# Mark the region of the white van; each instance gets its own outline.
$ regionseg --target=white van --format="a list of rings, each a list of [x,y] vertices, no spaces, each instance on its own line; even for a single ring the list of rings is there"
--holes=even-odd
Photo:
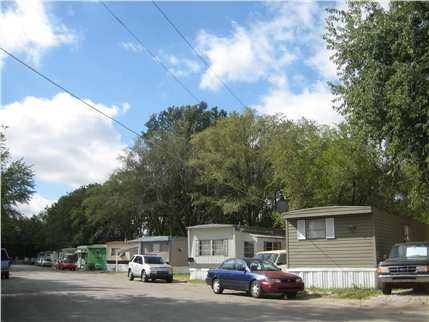
[[[256,258],[270,261],[280,268],[284,271],[286,272],[287,271],[286,267],[287,261],[286,250],[273,250],[271,251],[266,251],[258,252],[255,257]]]

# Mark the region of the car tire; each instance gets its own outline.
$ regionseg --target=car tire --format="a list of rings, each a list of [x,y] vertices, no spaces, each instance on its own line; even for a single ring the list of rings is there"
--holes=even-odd
[[[296,299],[297,295],[297,292],[289,292],[291,293],[286,293],[287,298],[290,299]]]
[[[130,281],[133,281],[134,280],[134,276],[131,270],[128,270],[128,277]]]
[[[263,293],[263,291],[261,285],[257,281],[253,281],[250,285],[250,292],[251,296],[255,298],[259,298],[262,297]]]
[[[212,281],[212,289],[215,294],[222,294],[224,290],[224,289],[219,279],[218,280],[217,278]]]
[[[141,274],[141,280],[144,282],[148,282],[149,280],[149,279],[145,271],[143,270]]]
[[[6,273],[5,274],[5,279],[9,279],[9,272],[8,272]]]
[[[389,287],[383,287],[382,289],[382,293],[385,295],[391,295],[392,289]]]

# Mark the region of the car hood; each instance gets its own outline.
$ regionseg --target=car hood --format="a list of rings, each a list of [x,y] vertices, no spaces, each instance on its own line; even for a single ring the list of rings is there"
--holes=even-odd
[[[423,258],[414,257],[406,258],[402,257],[399,257],[395,258],[389,258],[384,261],[380,263],[380,266],[404,265],[424,265],[429,264],[429,257],[421,257]]]
[[[283,279],[297,277],[297,275],[280,271],[254,271],[253,273],[260,275],[263,275],[270,278],[281,279]]]

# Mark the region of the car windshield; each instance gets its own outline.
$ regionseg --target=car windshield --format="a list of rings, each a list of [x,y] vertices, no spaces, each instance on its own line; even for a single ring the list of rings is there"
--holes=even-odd
[[[274,253],[260,253],[255,256],[255,258],[263,260],[268,261],[275,263],[276,260],[278,256],[278,254]]]
[[[281,269],[276,266],[276,265],[269,261],[265,260],[254,259],[252,260],[248,260],[246,261],[248,266],[251,271],[278,271]]]
[[[409,245],[398,245],[393,247],[389,255],[390,258],[401,257],[428,257],[429,255],[429,245],[423,244],[413,244]]]
[[[1,250],[1,260],[7,260],[9,259],[7,254],[5,250]]]
[[[164,264],[164,262],[162,258],[157,256],[144,256],[145,263],[148,264]]]

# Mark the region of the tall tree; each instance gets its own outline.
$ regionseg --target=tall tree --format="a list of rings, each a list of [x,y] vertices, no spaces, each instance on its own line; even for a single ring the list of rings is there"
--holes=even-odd
[[[223,220],[235,223],[245,223],[249,225],[255,225],[261,223],[267,216],[271,218],[272,208],[272,202],[275,198],[276,192],[272,185],[272,173],[271,161],[264,155],[264,150],[269,143],[268,131],[271,118],[257,116],[253,110],[247,110],[242,114],[232,114],[221,120],[217,124],[194,136],[192,142],[194,149],[194,156],[191,163],[198,171],[198,182],[206,188],[194,196],[197,202],[206,203],[220,207],[224,213],[229,216]],[[272,225],[270,219],[267,224]]]
[[[392,169],[392,173],[397,173],[397,179],[402,182],[403,176],[413,175],[405,179],[414,185],[405,189],[412,209],[429,212],[429,27],[429,2],[411,2],[393,1],[388,10],[383,10],[377,2],[350,2],[347,10],[331,10],[327,20],[327,28],[325,36],[328,46],[334,53],[333,58],[339,69],[339,82],[331,85],[333,92],[337,98],[337,107],[355,129],[361,131],[368,139],[377,142],[385,153],[385,157],[395,165]]]

